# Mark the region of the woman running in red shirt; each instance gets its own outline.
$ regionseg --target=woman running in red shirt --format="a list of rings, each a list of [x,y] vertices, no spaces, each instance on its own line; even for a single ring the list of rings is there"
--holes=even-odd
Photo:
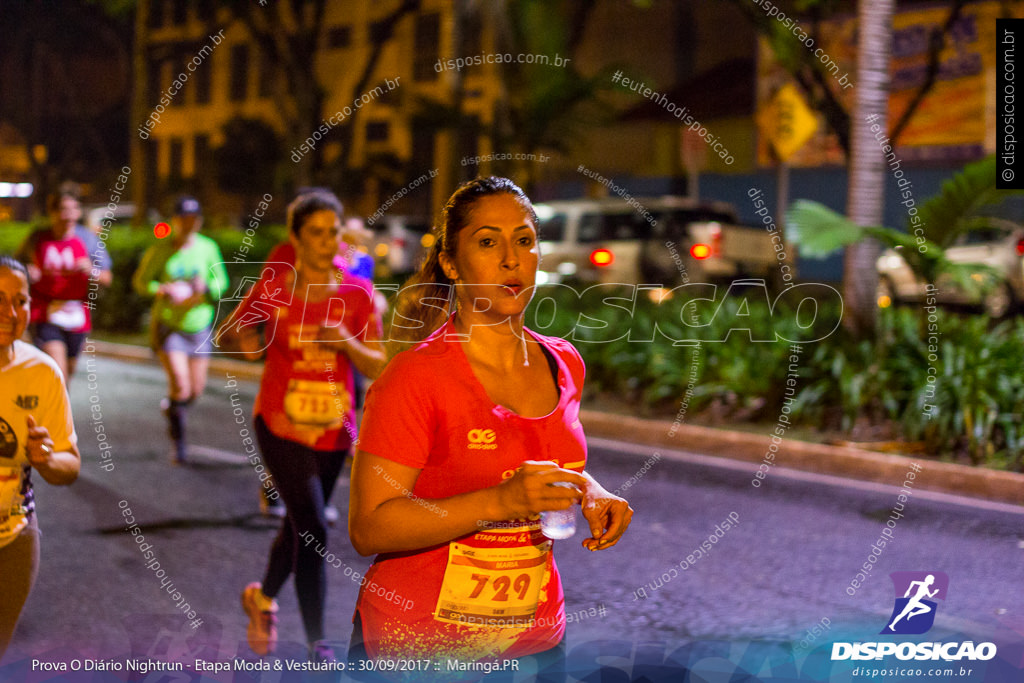
[[[265,273],[223,325],[216,338],[232,339],[251,357],[259,357],[261,346],[256,330],[262,324],[266,337],[266,362],[254,408],[256,436],[264,459],[285,504],[286,516],[272,547],[262,584],[253,582],[244,589],[241,602],[250,619],[247,638],[256,654],[272,653],[277,643],[276,596],[292,572],[312,660],[333,660],[333,653],[323,640],[323,612],[326,594],[324,555],[328,529],[324,511],[355,435],[352,366],[371,378],[378,374],[385,355],[379,343],[367,339],[380,339],[379,318],[374,312],[372,286],[367,280],[343,272],[332,264],[340,240],[343,214],[341,204],[331,193],[317,192],[299,196],[288,208],[289,235],[296,252],[295,269],[271,263],[280,269],[276,274]]]
[[[401,292],[395,313],[410,341],[426,340],[394,357],[368,394],[352,476],[348,531],[359,554],[378,554],[366,576],[358,599],[350,657],[389,658],[509,659],[542,653],[564,657],[565,602],[550,540],[541,534],[538,512],[566,509],[580,501],[592,536],[582,542],[591,551],[613,547],[628,526],[633,512],[625,500],[606,491],[585,472],[586,441],[578,418],[584,367],[578,352],[565,340],[536,334],[523,327],[523,314],[532,295],[539,258],[536,214],[522,190],[507,178],[480,178],[458,188],[445,206],[436,241],[420,269]],[[447,317],[453,297],[456,313]]]
[[[76,194],[63,188],[47,197],[47,210],[51,224],[33,232],[22,245],[16,256],[27,265],[30,280],[32,301],[30,329],[34,344],[54,358],[68,385],[74,373],[78,356],[91,327],[91,306],[88,302],[90,275],[95,274],[99,283],[105,286],[110,284],[109,260],[104,249],[90,254],[87,238],[80,231],[81,208]],[[94,256],[97,268],[93,269]]]

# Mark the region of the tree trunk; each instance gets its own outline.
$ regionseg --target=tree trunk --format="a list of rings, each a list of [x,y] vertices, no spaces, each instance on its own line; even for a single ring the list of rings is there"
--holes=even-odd
[[[132,187],[132,199],[136,209],[132,222],[134,228],[143,225],[147,214],[150,184],[154,181],[148,177],[149,166],[148,159],[152,151],[151,143],[140,138],[138,128],[145,123],[149,114],[147,103],[148,64],[147,55],[150,0],[141,0],[136,7],[134,45],[132,54],[133,74],[133,83],[131,105],[131,121],[135,124],[130,133],[130,166],[132,173],[130,180]]]
[[[886,171],[882,150],[875,131],[887,131],[887,115],[891,39],[895,0],[860,0],[858,10],[858,74],[855,98],[855,112],[852,122],[852,155],[850,160],[847,212],[850,219],[860,225],[882,225]],[[866,239],[847,248],[844,260],[843,294],[845,303],[844,325],[857,336],[868,336],[874,332],[877,312],[876,293],[878,278],[875,265],[881,249],[874,239]]]

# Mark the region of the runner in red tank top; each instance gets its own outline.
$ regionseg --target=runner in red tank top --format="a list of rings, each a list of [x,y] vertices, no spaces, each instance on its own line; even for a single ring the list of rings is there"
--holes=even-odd
[[[607,492],[585,472],[586,442],[578,417],[584,369],[580,356],[568,341],[536,335],[523,327],[523,315],[532,293],[539,259],[535,213],[522,190],[505,178],[480,178],[461,187],[446,204],[436,244],[398,299],[395,319],[405,324],[411,341],[427,340],[396,355],[369,391],[352,478],[348,526],[355,549],[363,555],[378,554],[361,587],[349,659],[404,657],[473,660],[504,659],[535,655],[543,669],[564,656],[565,617],[561,584],[549,541],[540,531],[538,512],[566,509],[580,501],[592,536],[582,542],[589,550],[603,550],[615,545],[628,526],[633,512],[626,501]],[[448,319],[445,304],[453,294],[457,312]]]
[[[19,249],[17,256],[27,267],[31,283],[32,303],[30,325],[33,343],[54,359],[69,385],[75,370],[77,357],[91,328],[90,276],[96,278],[96,286],[110,284],[109,260],[103,247],[91,254],[84,237],[78,232],[81,209],[76,193],[66,185],[47,197],[47,209],[50,225],[32,232]]]

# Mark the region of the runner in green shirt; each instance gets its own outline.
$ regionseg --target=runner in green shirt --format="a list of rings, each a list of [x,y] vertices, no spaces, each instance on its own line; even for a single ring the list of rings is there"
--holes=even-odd
[[[162,401],[161,407],[168,420],[170,437],[174,443],[172,462],[180,464],[186,461],[185,423],[187,407],[202,394],[206,381],[209,360],[211,329],[216,313],[215,303],[228,286],[228,277],[219,248],[213,240],[197,233],[203,223],[199,201],[192,197],[181,197],[176,204],[172,235],[168,239],[159,241],[147,250],[133,279],[134,288],[140,295],[155,298],[151,316],[151,344],[166,372],[169,388],[168,397]]]

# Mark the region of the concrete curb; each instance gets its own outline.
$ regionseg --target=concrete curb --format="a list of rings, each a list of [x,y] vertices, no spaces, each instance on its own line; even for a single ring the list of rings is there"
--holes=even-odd
[[[1024,506],[1024,474],[933,461],[924,456],[914,457],[891,455],[858,449],[806,442],[783,438],[773,461],[778,466],[894,486],[904,481],[911,462],[917,462],[922,466],[914,484],[922,489]],[[698,451],[702,454],[752,463],[751,478],[765,460],[771,441],[769,436],[684,424],[678,425],[666,420],[652,420],[587,410],[582,410],[580,415],[588,434],[657,447]],[[90,340],[97,354],[134,362],[156,362],[154,354],[145,347]],[[259,381],[263,368],[262,362],[251,362],[213,356],[210,363],[211,373],[231,373],[235,378]]]
[[[88,344],[94,348],[97,355],[111,357],[131,362],[158,363],[155,353],[147,347],[94,340],[89,340]],[[223,358],[218,356],[210,356],[210,373],[231,373],[235,378],[255,381],[259,381],[262,375],[263,363]]]

